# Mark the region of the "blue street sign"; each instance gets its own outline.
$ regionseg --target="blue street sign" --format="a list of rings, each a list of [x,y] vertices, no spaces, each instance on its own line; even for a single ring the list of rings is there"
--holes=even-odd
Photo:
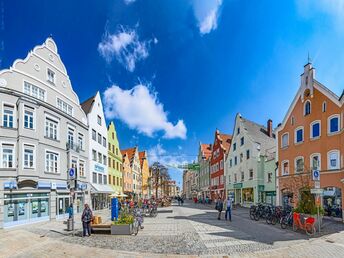
[[[70,168],[69,172],[69,176],[72,177],[76,176],[75,175],[75,173],[74,168]]]
[[[320,179],[320,171],[318,170],[313,170],[313,181],[319,181]]]

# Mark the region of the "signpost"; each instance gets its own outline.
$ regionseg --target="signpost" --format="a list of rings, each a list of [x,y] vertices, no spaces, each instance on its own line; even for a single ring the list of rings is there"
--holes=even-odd
[[[319,188],[313,188],[315,189],[311,189],[311,193],[314,194],[315,194],[315,202],[317,209],[318,228],[318,229],[319,234],[321,229],[320,220],[320,209],[321,201],[321,197],[323,194],[324,190]]]
[[[68,172],[68,177],[70,193],[72,206],[73,207],[72,218],[71,217],[72,221],[73,237],[75,232],[74,218],[74,214],[75,198],[76,194],[75,192],[77,189],[77,168],[71,167],[73,168],[68,169],[67,174]]]
[[[312,190],[311,188],[311,194],[314,194],[323,195],[324,190],[322,189],[313,188]]]

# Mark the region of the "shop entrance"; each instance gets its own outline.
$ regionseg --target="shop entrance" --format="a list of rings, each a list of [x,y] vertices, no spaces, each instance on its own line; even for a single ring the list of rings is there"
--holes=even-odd
[[[67,212],[67,210],[71,202],[71,197],[68,195],[61,195],[56,198],[56,215],[57,219],[63,218],[67,218],[68,217]]]
[[[324,190],[323,203],[323,207],[325,212],[325,216],[335,217],[340,218],[342,218],[342,196],[341,189],[336,187],[325,187]]]

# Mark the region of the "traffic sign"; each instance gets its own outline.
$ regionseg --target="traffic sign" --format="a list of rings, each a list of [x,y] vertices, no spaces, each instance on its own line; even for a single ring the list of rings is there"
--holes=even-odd
[[[312,173],[313,177],[313,181],[320,181],[320,171],[318,170],[313,170]]]
[[[323,189],[311,189],[311,194],[317,194],[322,195],[324,191]]]
[[[314,185],[316,189],[320,189],[320,182],[319,181],[315,181],[314,184]]]
[[[69,176],[72,178],[76,177],[75,176],[75,172],[74,168],[70,168],[69,171]]]

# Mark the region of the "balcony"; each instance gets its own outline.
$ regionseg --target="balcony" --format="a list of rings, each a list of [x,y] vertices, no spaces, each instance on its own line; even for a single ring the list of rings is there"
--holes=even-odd
[[[66,146],[67,151],[72,150],[78,153],[81,152],[79,151],[83,149],[81,147],[78,143],[74,142],[68,142],[67,141]]]

